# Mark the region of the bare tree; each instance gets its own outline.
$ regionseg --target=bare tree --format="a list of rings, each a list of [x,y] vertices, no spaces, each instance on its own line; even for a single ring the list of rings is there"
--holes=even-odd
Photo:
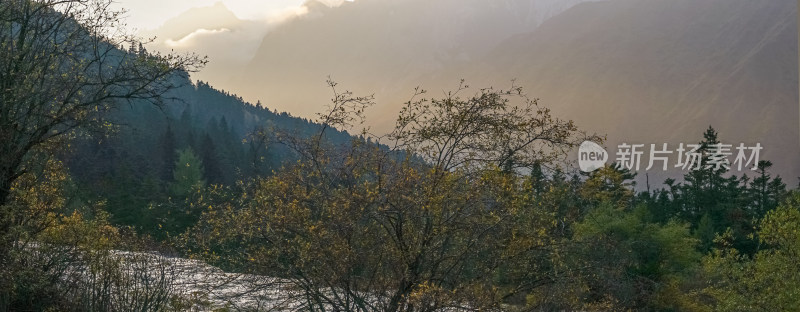
[[[401,111],[394,131],[387,136],[396,149],[403,149],[421,157],[434,167],[443,171],[450,171],[457,168],[464,169],[486,168],[486,166],[497,166],[506,170],[530,168],[537,163],[550,163],[563,158],[569,150],[587,139],[596,140],[601,138],[580,132],[572,121],[559,119],[552,116],[549,109],[538,104],[538,100],[529,98],[520,87],[513,85],[507,89],[484,88],[465,98],[461,96],[470,89],[462,80],[457,90],[440,99],[424,98],[426,91],[418,89],[414,96]]]

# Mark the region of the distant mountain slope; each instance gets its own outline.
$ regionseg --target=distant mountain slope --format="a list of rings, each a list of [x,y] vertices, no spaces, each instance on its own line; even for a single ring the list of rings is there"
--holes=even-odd
[[[147,47],[153,50],[165,52],[174,51],[181,53],[197,53],[208,57],[210,62],[204,70],[199,73],[195,74],[195,79],[207,80],[211,78],[220,82],[229,80],[241,70],[253,56],[268,28],[266,23],[238,19],[221,1],[212,6],[193,8],[169,20],[158,28],[153,30],[142,32],[140,35],[146,38],[156,37],[155,41]]]
[[[749,0],[615,0],[579,5],[549,21],[533,32],[515,37],[501,44],[479,65],[472,64],[471,71],[454,70],[449,76],[464,74],[496,81],[516,77],[532,93],[562,116],[574,119],[585,128],[609,134],[610,147],[624,141],[648,143],[697,141],[704,128],[712,125],[720,131],[726,143],[763,143],[766,156],[775,162],[780,172],[792,179],[800,174],[800,148],[798,136],[797,8],[794,0],[753,1]]]
[[[409,96],[420,77],[440,71],[456,60],[469,61],[478,59],[500,42],[512,36],[533,30],[547,18],[563,11],[582,0],[512,0],[500,1],[478,0],[359,0],[334,8],[309,2],[307,6],[310,11],[307,15],[287,23],[266,34],[256,55],[236,84],[234,91],[248,99],[259,99],[269,106],[307,116],[317,112],[331,95],[324,82],[328,75],[345,87],[360,93],[376,92],[380,103],[396,100],[387,95],[399,93]]]

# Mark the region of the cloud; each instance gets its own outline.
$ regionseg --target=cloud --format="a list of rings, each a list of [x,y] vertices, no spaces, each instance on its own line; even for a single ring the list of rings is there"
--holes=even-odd
[[[266,19],[267,23],[273,26],[276,25],[281,24],[294,18],[302,16],[308,14],[309,10],[308,6],[302,5],[300,6],[292,7],[288,7],[281,10],[277,10],[272,12],[268,15]]]
[[[202,36],[211,36],[224,33],[230,32],[230,30],[226,28],[216,29],[211,30],[202,28],[198,29],[191,33],[178,40],[167,39],[165,42],[166,45],[170,47],[185,47],[193,45],[195,39],[202,40]]]

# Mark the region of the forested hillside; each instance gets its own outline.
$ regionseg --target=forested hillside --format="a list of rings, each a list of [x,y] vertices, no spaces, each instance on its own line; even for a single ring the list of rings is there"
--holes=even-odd
[[[150,233],[168,223],[174,223],[168,216],[176,213],[176,207],[152,207],[152,204],[182,197],[195,186],[217,185],[232,186],[238,181],[271,174],[285,164],[298,160],[298,155],[284,144],[279,143],[278,133],[290,133],[299,137],[311,136],[319,131],[321,125],[305,119],[270,110],[258,104],[244,102],[241,97],[216,89],[202,81],[193,82],[181,77],[174,77],[177,88],[164,95],[166,102],[161,106],[155,106],[141,101],[120,107],[108,116],[115,125],[110,133],[87,133],[75,141],[62,157],[86,198],[107,198],[112,222],[122,225],[130,225]],[[340,145],[352,139],[346,132],[331,130],[325,137]],[[191,181],[182,181],[178,174],[188,160],[195,168],[184,168],[194,174]]]

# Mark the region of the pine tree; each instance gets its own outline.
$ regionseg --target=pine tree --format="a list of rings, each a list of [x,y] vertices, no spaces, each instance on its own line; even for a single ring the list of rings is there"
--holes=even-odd
[[[175,169],[173,173],[173,181],[170,187],[171,195],[178,197],[186,197],[195,189],[205,186],[206,182],[202,175],[204,171],[202,161],[194,152],[191,148],[186,148],[178,151],[178,158],[175,164]]]
[[[535,162],[531,170],[530,177],[531,188],[534,196],[539,198],[545,190],[546,186],[546,178],[544,174],[540,162]]]
[[[779,176],[774,178],[770,175],[769,170],[773,165],[771,161],[765,160],[760,160],[757,165],[756,176],[750,185],[749,192],[753,200],[753,208],[754,216],[758,218],[763,217],[767,212],[776,208],[787,194],[786,185]]]
[[[209,182],[213,184],[220,184],[224,182],[224,177],[220,167],[218,152],[210,135],[207,132],[204,138],[200,152],[205,169],[205,175]]]
[[[143,57],[148,55],[148,53],[146,49],[141,42],[138,45],[138,50],[139,56],[141,56]]]
[[[769,195],[768,186],[771,177],[768,171],[772,166],[772,162],[765,160],[760,160],[757,165],[756,176],[753,180],[750,186],[750,190],[753,195],[753,199],[755,200],[754,207],[756,214],[761,215],[767,210],[767,203]]]
[[[709,214],[715,225],[720,225],[726,223],[721,220],[724,213],[720,201],[724,199],[722,195],[723,175],[727,170],[723,168],[715,168],[712,166],[708,166],[715,146],[720,143],[717,131],[711,125],[703,134],[703,141],[699,142],[700,148],[698,152],[702,153],[701,165],[683,176],[686,182],[682,191],[686,197],[687,201],[687,211],[685,211],[683,217],[694,224],[698,223],[701,216]]]
[[[180,126],[179,131],[183,131],[180,134],[183,140],[180,146],[183,147],[190,147],[195,148],[194,127],[194,118],[192,112],[191,106],[187,106],[182,113],[180,119]]]

